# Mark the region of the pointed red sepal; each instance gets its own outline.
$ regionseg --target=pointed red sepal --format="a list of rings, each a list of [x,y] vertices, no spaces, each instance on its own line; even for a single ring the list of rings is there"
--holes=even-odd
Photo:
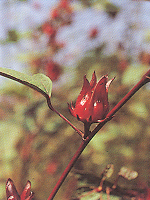
[[[9,200],[14,198],[16,200],[20,200],[20,197],[12,180],[9,178],[6,183],[6,195],[8,200],[9,198]]]
[[[76,104],[77,105],[79,104],[77,103],[81,103],[80,102],[87,93],[91,92],[91,87],[89,82],[86,77],[86,74],[84,77],[84,81],[82,89],[77,99]]]
[[[113,81],[115,78],[116,77],[113,78],[106,83],[106,90],[108,93],[108,89],[110,85]]]
[[[31,193],[31,191],[30,193],[31,187],[31,182],[29,181],[27,181],[26,185],[21,195],[21,200],[26,200],[28,196],[29,197]]]
[[[92,77],[91,82],[90,80],[90,85],[92,89],[95,87],[97,80],[96,75],[94,70]]]
[[[106,85],[108,78],[107,76],[102,76],[102,77],[97,84],[94,90],[94,92],[93,96],[94,102],[96,101],[103,100],[107,99],[106,89]]]

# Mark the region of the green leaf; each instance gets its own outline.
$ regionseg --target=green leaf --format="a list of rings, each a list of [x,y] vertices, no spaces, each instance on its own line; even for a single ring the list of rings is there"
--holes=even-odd
[[[25,74],[11,69],[5,68],[0,67],[0,75],[1,75],[10,79],[14,80],[31,88],[39,92],[44,96],[47,98],[50,98],[52,89],[52,81],[46,75],[39,73],[32,76],[27,75]]]

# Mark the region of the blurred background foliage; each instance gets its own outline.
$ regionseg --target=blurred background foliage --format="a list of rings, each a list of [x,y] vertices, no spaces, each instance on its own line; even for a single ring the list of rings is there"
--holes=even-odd
[[[51,10],[47,20],[32,29],[27,33],[21,34],[14,29],[8,30],[8,34],[5,41],[1,41],[2,45],[9,43],[19,44],[19,40],[29,39],[29,43],[35,43],[38,49],[18,54],[17,57],[26,68],[22,70],[29,74],[34,74],[39,72],[48,75],[53,81],[52,103],[54,107],[71,121],[74,125],[83,131],[83,124],[69,114],[67,102],[75,101],[82,87],[84,74],[90,80],[93,72],[95,69],[98,80],[102,75],[108,74],[110,79],[116,77],[109,90],[109,95],[110,109],[114,107],[139,80],[145,72],[149,69],[150,61],[150,55],[148,50],[142,49],[135,56],[126,48],[126,44],[130,41],[115,42],[115,50],[113,53],[105,54],[108,41],[102,42],[98,45],[86,50],[84,54],[72,67],[55,61],[55,56],[66,47],[64,42],[57,42],[56,38],[61,28],[70,26],[73,22],[73,17],[81,6],[83,12],[87,7],[100,9],[111,20],[115,20],[120,9],[119,6],[108,1],[75,1],[59,0]],[[7,80],[3,84],[1,88],[0,103],[0,150],[1,154],[0,163],[0,199],[6,199],[5,194],[5,185],[7,178],[11,178],[14,182],[20,194],[27,180],[30,180],[32,184],[32,189],[35,193],[35,200],[47,199],[51,191],[65,168],[76,151],[81,141],[80,136],[60,118],[56,114],[49,110],[45,100],[41,95],[31,89],[11,81]],[[94,180],[90,185],[86,182],[78,181],[78,177],[74,171],[91,174],[95,177],[99,177],[106,165],[110,163],[114,165],[114,172],[109,179],[110,182],[114,182],[121,167],[124,166],[130,169],[138,172],[138,177],[133,181],[123,180],[119,182],[119,186],[130,189],[134,188],[142,189],[148,187],[149,181],[150,149],[149,145],[150,141],[150,90],[149,83],[141,89],[116,114],[114,118],[103,127],[92,140],[82,154],[58,193],[55,199],[70,199],[77,196],[76,190],[79,186],[96,187]],[[91,43],[99,37],[99,29],[93,28],[88,31],[88,39]],[[86,197],[81,199],[96,199],[100,198],[96,193],[93,197]],[[130,24],[130,30],[137,30],[136,24]],[[149,34],[146,34],[145,41],[149,45]],[[40,9],[40,3],[35,3],[36,9]],[[119,198],[111,195],[111,199],[117,199]],[[25,5],[29,1],[22,1]],[[108,198],[103,195],[103,199]],[[91,126],[94,128],[95,124]]]

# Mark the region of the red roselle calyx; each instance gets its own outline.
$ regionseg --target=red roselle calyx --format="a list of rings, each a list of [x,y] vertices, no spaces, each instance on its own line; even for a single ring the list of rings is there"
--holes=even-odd
[[[69,109],[72,115],[84,123],[88,123],[90,124],[98,122],[101,122],[101,120],[105,119],[106,115],[107,115],[109,110],[108,93],[108,89],[110,85],[110,84],[114,79],[114,78],[109,81],[108,80],[108,76],[106,75],[101,77],[101,78],[97,84],[97,80],[95,72],[95,70],[92,76],[92,78],[90,82],[87,80],[86,76],[84,76],[84,83],[81,91],[77,99],[75,108],[71,102],[71,106],[69,106]]]
[[[27,181],[26,185],[20,197],[20,195],[19,195],[13,182],[10,178],[7,180],[6,187],[6,192],[7,200],[31,200],[33,197],[34,193],[30,191],[31,187],[31,185],[30,181]]]

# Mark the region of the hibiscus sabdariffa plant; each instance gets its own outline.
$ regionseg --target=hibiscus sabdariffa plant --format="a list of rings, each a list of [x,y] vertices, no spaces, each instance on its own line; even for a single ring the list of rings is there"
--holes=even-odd
[[[42,74],[36,74],[32,76],[27,75],[13,70],[4,68],[0,68],[0,75],[9,78],[25,85],[39,92],[46,98],[48,106],[51,110],[57,114],[71,126],[81,137],[81,143],[71,160],[62,174],[48,198],[48,200],[52,200],[55,196],[68,174],[83,151],[87,145],[99,130],[110,120],[111,120],[114,115],[133,95],[144,85],[150,81],[150,68],[147,72],[142,78],[127,94],[110,112],[109,110],[108,93],[108,89],[110,85],[114,78],[109,81],[107,75],[103,76],[97,83],[95,71],[93,74],[90,83],[84,75],[84,81],[82,89],[77,99],[75,106],[71,103],[69,107],[70,113],[80,121],[84,123],[84,130],[83,132],[76,127],[67,119],[52,106],[51,99],[52,82],[48,77]],[[31,184],[28,182],[21,196],[19,196],[11,179],[8,179],[6,186],[7,198],[8,200],[12,199],[19,200],[28,200],[32,199],[33,195],[30,191]],[[92,123],[98,123],[94,129],[90,131],[90,127]]]

